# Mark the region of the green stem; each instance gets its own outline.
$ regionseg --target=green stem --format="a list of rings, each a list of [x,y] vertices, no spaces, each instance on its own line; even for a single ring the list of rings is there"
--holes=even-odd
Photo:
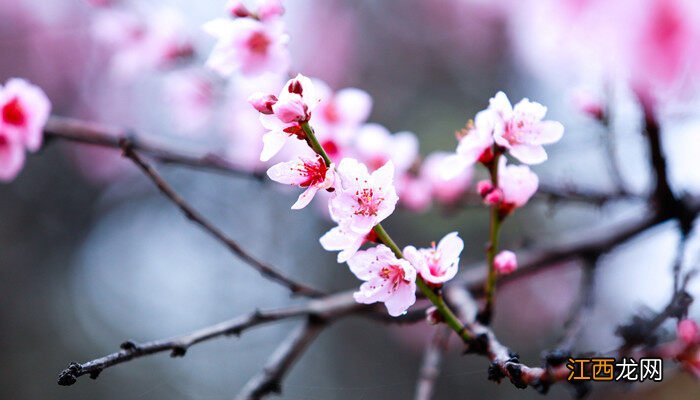
[[[316,137],[312,127],[310,126],[308,122],[304,122],[300,124],[307,137],[310,145],[314,151],[322,157],[326,165],[326,166],[330,166],[332,162],[322,146]]]
[[[442,316],[446,324],[459,335],[464,342],[472,340],[473,338],[469,331],[465,329],[463,324],[445,302],[443,297],[432,288],[418,275],[416,281],[417,286],[421,291],[434,305]],[[380,223],[374,227],[374,231],[377,235],[378,239],[391,249],[397,258],[403,258],[402,252]]]
[[[499,245],[499,235],[502,221],[499,212],[499,204],[495,204],[491,206],[490,215],[490,220],[489,241],[486,252],[488,269],[488,275],[485,284],[485,296],[486,300],[484,309],[480,314],[479,319],[484,323],[488,324],[492,318],[496,287],[497,273],[495,266],[495,258],[497,254]],[[494,188],[498,188],[498,161],[501,155],[499,152],[496,152],[489,168],[491,177],[491,181]]]
[[[433,304],[441,314],[446,324],[458,334],[462,340],[466,342],[472,340],[473,338],[469,331],[465,329],[464,325],[446,304],[442,295],[432,288],[418,275],[416,281],[417,286],[421,291]],[[300,124],[307,137],[309,143],[313,150],[322,157],[327,165],[330,166],[331,161],[321,144],[318,141],[312,128],[306,121]],[[380,241],[390,248],[397,258],[404,258],[400,249],[389,235],[384,229],[381,224],[377,224],[373,229]]]

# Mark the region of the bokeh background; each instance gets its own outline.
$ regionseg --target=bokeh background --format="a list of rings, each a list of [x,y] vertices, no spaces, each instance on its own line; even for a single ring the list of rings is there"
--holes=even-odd
[[[422,154],[455,149],[454,134],[501,89],[515,101],[525,96],[549,106],[549,117],[565,123],[566,138],[550,149],[551,161],[535,169],[544,183],[612,190],[602,143],[608,131],[580,111],[576,98],[581,89],[600,97],[614,112],[613,127],[623,176],[631,190],[643,193],[650,183],[639,113],[630,88],[643,84],[661,100],[663,132],[675,191],[699,190],[700,116],[695,88],[699,20],[694,2],[651,0],[610,2],[601,0],[437,1],[295,0],[286,3],[294,70],[326,80],[333,88],[360,87],[374,96],[371,119],[394,131],[409,130],[419,135]],[[164,354],[110,368],[95,381],[84,378],[72,387],[58,387],[55,376],[71,361],[84,361],[114,351],[124,339],[143,341],[184,333],[254,309],[291,303],[285,291],[265,281],[181,216],[128,161],[115,152],[53,142],[29,161],[18,180],[0,187],[0,399],[230,399],[259,368],[295,322],[262,327],[240,337],[213,341],[192,347],[185,358],[171,359]],[[230,153],[231,134],[249,122],[232,120],[231,88],[199,69],[213,43],[199,28],[203,22],[223,15],[223,1],[135,1],[117,6],[149,22],[166,13],[179,13],[180,27],[197,46],[192,64],[156,68],[106,46],[98,33],[113,14],[82,0],[0,2],[0,80],[19,75],[43,87],[53,102],[53,113],[131,127],[152,138],[186,148]],[[314,285],[335,291],[357,287],[355,278],[317,243],[331,224],[313,209],[292,213],[288,208],[296,194],[259,182],[163,165],[160,169],[185,197],[256,255]],[[432,331],[424,324],[396,327],[352,317],[325,330],[284,383],[283,399],[403,399],[412,397],[423,348]],[[643,234],[603,258],[596,272],[595,309],[579,346],[583,350],[606,351],[615,347],[614,327],[641,309],[658,309],[671,293],[671,267],[679,234],[671,221]],[[579,268],[574,263],[506,287],[499,298],[495,328],[505,343],[518,350],[527,362],[538,364],[540,352],[553,346],[578,292]],[[620,202],[602,207],[533,202],[505,225],[504,244],[517,250],[575,241],[584,234],[609,229],[646,211],[644,202]],[[397,211],[386,224],[399,243],[424,245],[456,229],[466,242],[463,264],[482,259],[488,216],[481,207],[457,210],[435,207],[424,213]],[[485,360],[461,355],[456,343],[445,362],[436,395],[440,399],[520,399],[540,397],[536,392],[487,382]],[[600,384],[592,398],[698,399],[700,384],[668,364],[664,383],[631,387]],[[212,89],[212,111],[179,118],[177,81],[187,74],[204,77]],[[693,231],[686,252],[686,268],[696,265],[700,242]],[[564,387],[557,386],[549,398],[570,398]],[[659,44],[648,32],[658,28],[657,35],[675,37]],[[662,7],[672,3],[684,9],[676,15]],[[700,296],[700,285],[693,281],[689,290]],[[653,24],[659,14],[668,20]],[[690,312],[700,318],[697,304]],[[668,32],[682,32],[680,40]]]

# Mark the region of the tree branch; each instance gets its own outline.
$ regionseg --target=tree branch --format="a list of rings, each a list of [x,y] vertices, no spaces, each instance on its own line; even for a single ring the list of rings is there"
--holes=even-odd
[[[583,190],[570,185],[565,185],[561,187],[541,183],[538,188],[536,195],[549,201],[554,202],[576,202],[589,204],[597,206],[602,206],[612,201],[631,200],[642,200],[642,198],[633,194],[629,193],[622,189],[618,189],[612,192],[607,192],[591,190]]]
[[[233,253],[255,269],[262,275],[285,286],[294,294],[314,297],[323,296],[322,292],[298,282],[284,275],[271,266],[255,258],[245,250],[235,241],[231,239],[185,201],[137,152],[129,140],[122,138],[120,143],[124,156],[132,160],[153,183],[157,186],[159,190],[183,212],[188,219],[198,225],[211,235],[222,243]]]
[[[284,342],[283,341],[270,357],[261,371],[247,382],[241,391],[236,397],[236,400],[258,400],[271,393],[281,393],[281,384],[284,377],[294,364],[301,356],[326,325],[325,321],[309,317],[304,324],[290,334]]]
[[[206,169],[232,175],[262,180],[263,174],[247,171],[215,154],[207,154],[200,156],[196,156],[148,142],[134,135],[131,131],[116,127],[64,117],[51,116],[44,129],[44,135],[47,141],[57,139],[90,145],[93,145],[121,150],[121,141],[126,138],[134,149],[162,163],[175,164],[202,169]]]
[[[435,384],[440,372],[440,366],[442,359],[447,347],[451,331],[447,326],[436,326],[432,336],[426,346],[416,388],[415,400],[430,400],[433,396]]]

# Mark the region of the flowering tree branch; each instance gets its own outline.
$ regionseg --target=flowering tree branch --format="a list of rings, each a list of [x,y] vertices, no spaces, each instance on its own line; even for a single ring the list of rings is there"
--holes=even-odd
[[[236,397],[236,400],[258,400],[271,393],[281,393],[282,380],[286,374],[314,340],[318,336],[325,326],[326,322],[320,319],[309,316],[306,321],[288,336],[279,346],[270,357],[261,371],[247,382],[241,391]]]
[[[252,256],[235,241],[230,238],[185,201],[156,171],[152,166],[141,157],[127,138],[121,138],[120,143],[124,156],[133,161],[142,171],[158,188],[168,198],[183,212],[188,219],[201,227],[207,232],[226,246],[232,252],[255,269],[262,275],[286,287],[294,294],[313,297],[322,296],[322,292],[300,283],[286,276],[269,265]]]

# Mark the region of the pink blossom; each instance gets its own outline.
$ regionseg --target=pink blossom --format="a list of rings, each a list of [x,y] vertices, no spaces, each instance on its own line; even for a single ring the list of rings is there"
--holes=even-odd
[[[490,193],[494,188],[492,182],[489,180],[482,180],[477,183],[476,188],[477,192],[480,196],[484,197]]]
[[[532,172],[526,165],[507,165],[504,156],[499,160],[499,167],[498,171],[499,177],[499,187],[504,195],[502,200],[504,207],[511,208],[523,207],[527,202],[537,190],[539,182],[537,175]]]
[[[408,173],[398,178],[400,183],[397,186],[401,203],[406,208],[415,212],[422,212],[428,209],[431,204],[432,198],[430,183],[420,176],[416,176]]]
[[[394,167],[391,161],[370,174],[365,165],[352,158],[345,158],[340,163],[337,169],[337,173],[341,184],[336,183],[336,194],[329,203],[329,207],[332,218],[345,230],[361,234],[368,234],[374,226],[389,216],[394,211],[398,198],[393,182],[394,176]]]
[[[686,344],[690,345],[695,343],[700,340],[700,331],[696,322],[692,320],[688,319],[684,319],[678,323],[677,330],[677,334],[679,339]]]
[[[334,165],[326,166],[325,162],[319,155],[314,159],[299,159],[295,161],[285,162],[277,164],[268,169],[267,174],[274,181],[286,184],[296,185],[306,189],[299,197],[297,201],[291,208],[296,209],[304,208],[311,201],[318,190],[329,189],[333,187],[334,181]]]
[[[354,145],[358,158],[365,163],[372,172],[384,165],[389,161],[392,161],[398,176],[402,174],[410,168],[417,158],[419,145],[415,134],[408,132],[399,132],[393,135],[384,127],[378,124],[370,123],[363,126],[359,129]]]
[[[330,230],[320,238],[320,242],[323,248],[328,251],[339,251],[337,258],[338,263],[345,262],[355,255],[356,253],[364,243],[371,242],[376,242],[376,235],[373,230],[368,233],[364,234],[354,232],[341,226],[337,226]]]
[[[251,18],[224,19],[220,18],[208,22],[202,27],[206,32],[218,40],[207,61],[206,65],[224,76],[228,76],[237,71],[247,76],[256,76],[268,72],[283,74],[289,69],[289,53],[286,46],[289,37],[284,33],[281,21],[275,21],[264,23]]]
[[[504,275],[509,274],[515,271],[518,268],[516,256],[512,251],[504,250],[497,254],[494,260],[494,267],[498,274]]]
[[[310,121],[312,111],[313,111],[321,100],[310,79],[300,74],[294,78],[289,80],[285,85],[275,103],[270,106],[274,114],[261,113],[260,122],[269,132],[263,136],[263,149],[260,156],[260,161],[267,161],[280,151],[289,136],[295,136],[300,139],[305,139],[306,135],[300,124]],[[250,97],[248,101],[257,102],[264,95],[257,93]]]
[[[176,127],[183,132],[192,135],[203,135],[205,127],[210,121],[213,114],[215,102],[215,92],[212,81],[200,71],[188,70],[174,72],[167,77],[164,92],[165,99],[171,107],[171,114],[176,123]]]
[[[487,205],[496,205],[502,202],[504,197],[503,192],[500,188],[494,188],[485,195],[484,196],[484,203]]]
[[[538,164],[543,162],[547,159],[547,155],[542,145],[555,143],[563,137],[564,128],[562,124],[555,121],[543,120],[546,113],[547,108],[538,103],[523,99],[513,107],[504,92],[498,92],[495,97],[491,99],[489,108],[496,114],[497,118],[494,133],[494,139],[497,144],[506,148],[516,158],[525,164]]]
[[[460,255],[464,247],[463,242],[456,231],[448,234],[440,241],[436,247],[434,242],[431,248],[427,248],[417,249],[412,246],[407,246],[403,251],[404,258],[412,264],[424,280],[430,284],[439,285],[448,281],[456,275],[458,268]]]
[[[240,18],[250,17],[252,14],[249,9],[245,6],[241,0],[231,0],[227,3],[226,8],[231,16],[235,17]]]
[[[23,166],[25,158],[25,149],[19,137],[4,129],[0,129],[0,181],[8,182],[14,179],[19,173]]]
[[[485,153],[489,153],[494,142],[493,136],[497,119],[495,113],[491,110],[487,109],[476,114],[474,122],[468,125],[464,136],[460,138],[456,152],[467,166],[475,163],[478,161],[488,161],[491,159],[484,159]]]
[[[365,281],[354,295],[355,300],[359,303],[368,304],[379,302],[384,302],[390,316],[398,316],[404,314],[409,307],[415,303],[416,299],[415,291],[416,287],[416,271],[410,263],[403,259],[397,259],[390,249],[382,244],[364,251],[360,251],[347,261],[351,271],[360,279]]]
[[[272,106],[278,101],[277,97],[271,94],[265,94],[260,92],[256,92],[249,97],[248,102],[260,113],[268,115],[273,114]]]
[[[279,17],[283,15],[285,10],[280,0],[260,0],[258,5],[258,9],[257,13],[259,20],[266,21],[274,19]]]
[[[433,198],[444,204],[451,204],[456,202],[463,196],[470,184],[473,172],[473,170],[470,165],[457,171],[451,171],[452,165],[450,160],[451,154],[444,152],[436,152],[428,155],[423,162],[421,166],[420,175],[427,184]]]
[[[7,81],[0,93],[0,103],[1,121],[0,128],[6,136],[5,140],[9,143],[18,141],[30,151],[37,151],[41,146],[43,139],[43,128],[47,121],[51,107],[50,101],[42,90],[23,79],[14,78]]]

